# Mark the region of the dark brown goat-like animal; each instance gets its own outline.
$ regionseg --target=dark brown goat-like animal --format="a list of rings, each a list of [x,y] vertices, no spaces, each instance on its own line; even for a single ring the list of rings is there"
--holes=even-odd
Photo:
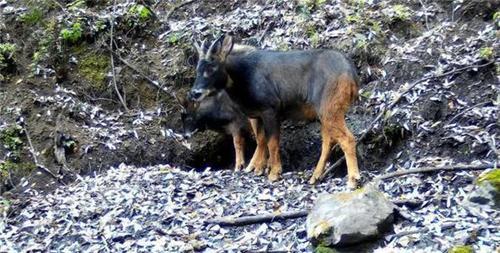
[[[196,46],[199,56],[196,79],[189,95],[192,100],[200,100],[221,90],[225,90],[233,101],[238,104],[245,115],[252,119],[251,123],[257,139],[257,148],[246,171],[256,170],[257,174],[261,174],[266,164],[270,166],[269,180],[274,181],[280,178],[282,168],[279,147],[280,121],[285,118],[296,118],[308,120],[319,119],[321,123],[322,149],[318,163],[310,180],[311,184],[315,183],[322,175],[333,144],[338,143],[345,154],[348,172],[348,186],[352,188],[356,186],[359,175],[354,136],[346,126],[345,115],[352,102],[356,99],[358,90],[358,78],[352,63],[342,54],[333,50],[317,50],[284,52],[256,50],[242,54],[231,54],[234,44],[231,36],[222,36],[208,47],[206,43]],[[269,161],[266,163],[266,155],[265,144],[269,152]]]
[[[190,137],[194,132],[198,131],[211,130],[225,133],[232,134],[235,153],[235,160],[234,167],[235,171],[239,171],[245,164],[244,152],[245,142],[243,131],[248,130],[249,121],[240,110],[238,106],[231,100],[225,91],[221,91],[213,96],[208,97],[199,102],[191,101],[182,97],[177,97],[183,109],[181,113],[181,118],[183,126],[184,135]]]

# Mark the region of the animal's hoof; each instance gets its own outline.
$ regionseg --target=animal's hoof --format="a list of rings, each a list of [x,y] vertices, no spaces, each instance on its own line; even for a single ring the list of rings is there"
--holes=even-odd
[[[241,164],[235,165],[234,171],[237,172],[241,171],[242,169],[243,167],[244,169],[244,165],[242,162]]]
[[[309,179],[309,184],[313,185],[317,183],[317,178],[315,176],[311,176],[310,181]]]
[[[280,175],[278,174],[270,173],[268,177],[268,179],[270,182],[274,182],[279,180],[280,179]]]
[[[253,171],[254,170],[254,166],[253,165],[249,165],[245,168],[244,172],[249,173]]]
[[[256,176],[260,176],[264,174],[264,170],[262,169],[255,169],[255,174]]]
[[[353,190],[357,188],[357,180],[353,178],[350,178],[347,183],[347,187],[349,190]]]

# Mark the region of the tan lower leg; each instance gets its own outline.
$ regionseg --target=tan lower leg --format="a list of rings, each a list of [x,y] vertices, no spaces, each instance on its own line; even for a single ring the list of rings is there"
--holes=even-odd
[[[271,181],[275,181],[279,179],[281,176],[282,168],[279,150],[279,137],[277,136],[271,136],[268,143],[269,157],[270,171],[268,179]]]
[[[235,171],[240,171],[242,167],[243,167],[245,162],[244,159],[244,140],[243,136],[240,135],[242,134],[237,134],[233,135],[233,141],[235,152]]]
[[[322,175],[328,159],[331,152],[331,148],[332,142],[330,135],[329,135],[327,130],[325,130],[322,126],[322,149],[320,157],[312,176],[309,181],[310,184],[313,184],[317,182],[317,181]]]
[[[266,157],[267,153],[266,140],[263,128],[259,124],[257,119],[250,119],[251,126],[256,140],[257,146],[255,151],[248,165],[245,170],[245,172],[250,172],[254,170],[257,175],[262,175],[264,171],[267,161]]]
[[[348,187],[352,188],[356,187],[357,182],[360,178],[357,160],[356,153],[356,144],[353,136],[347,128],[346,134],[342,137],[344,138],[339,139],[339,143],[343,151],[346,158],[346,162],[348,174]]]

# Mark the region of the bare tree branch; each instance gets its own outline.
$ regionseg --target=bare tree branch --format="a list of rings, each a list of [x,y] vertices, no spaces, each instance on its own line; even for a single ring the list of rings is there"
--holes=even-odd
[[[112,52],[110,54],[111,65],[112,77],[112,79],[115,91],[122,105],[128,114],[129,110],[127,106],[125,101],[120,93],[120,92],[117,85],[114,61],[114,56]],[[116,0],[114,0],[113,3],[113,9],[112,11],[110,23],[111,23],[110,30],[110,48],[114,47],[113,46],[113,38],[114,22],[114,18],[116,6]]]

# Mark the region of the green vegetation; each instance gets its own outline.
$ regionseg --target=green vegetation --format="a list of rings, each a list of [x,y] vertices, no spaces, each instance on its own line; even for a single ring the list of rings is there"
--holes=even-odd
[[[43,16],[43,10],[38,7],[34,7],[30,9],[25,13],[19,16],[19,20],[24,23],[28,25],[34,25],[38,23],[42,20]]]
[[[317,32],[313,33],[310,37],[309,35],[310,43],[312,48],[317,48],[319,46],[320,42],[320,37],[318,33]]]
[[[128,13],[132,16],[136,17],[139,21],[143,22],[147,21],[151,18],[153,14],[150,10],[150,9],[145,6],[140,4],[136,4],[129,8]]]
[[[65,28],[61,30],[60,35],[63,40],[68,42],[75,43],[79,41],[81,39],[83,31],[82,25],[78,22],[76,22],[69,28]]]
[[[16,50],[16,45],[11,43],[3,43],[1,44],[0,45],[0,69],[2,69],[6,67],[7,65],[7,61],[8,59],[12,59],[14,54]]]
[[[472,247],[473,246],[467,245],[462,245],[460,246],[456,246],[448,250],[448,253],[473,253],[474,251]]]
[[[479,184],[486,182],[490,183],[496,190],[500,192],[500,169],[496,168],[493,170],[488,172],[481,175],[477,180]]]
[[[392,8],[396,18],[401,21],[406,21],[410,19],[411,17],[411,12],[410,8],[404,5],[398,4],[396,5],[394,5],[393,8]]]
[[[321,244],[317,246],[314,250],[315,253],[336,253],[339,252],[334,249],[329,247],[322,244]]]
[[[33,171],[36,167],[37,166],[33,163],[29,162],[22,162],[18,163],[10,161],[3,161],[0,165],[0,178],[4,178],[8,177],[10,173],[15,172],[17,176],[18,175],[26,175]]]
[[[314,23],[308,23],[305,29],[306,29],[306,34],[309,39],[311,47],[313,48],[317,48],[319,46],[321,38]]]
[[[13,152],[17,151],[22,147],[23,143],[21,139],[22,133],[22,127],[17,125],[4,129],[0,132],[0,142],[1,140],[4,146],[4,147]]]
[[[31,65],[32,69],[43,61],[49,58],[49,53],[50,49],[55,47],[55,41],[58,33],[57,30],[57,22],[55,18],[53,18],[44,23],[44,29],[42,34],[34,34],[34,38],[38,38],[38,44],[35,51],[33,52],[32,59],[32,63]]]
[[[315,9],[320,7],[326,3],[326,0],[299,0],[297,5],[299,12],[303,13],[301,14],[309,15]]]
[[[80,8],[85,7],[86,3],[85,0],[78,0],[74,1],[68,4],[67,6],[69,10],[75,10]]]
[[[106,84],[105,80],[110,67],[109,58],[101,54],[91,53],[81,57],[80,62],[78,66],[78,71],[81,76],[91,83],[93,87],[100,91],[106,90]]]
[[[387,22],[392,23],[400,21],[407,21],[411,20],[412,15],[412,11],[408,6],[400,4],[396,4],[383,10],[383,12],[386,18]]]
[[[104,31],[106,28],[106,21],[101,19],[100,19],[95,22],[95,26],[96,32]]]
[[[496,25],[500,27],[500,11],[496,11],[498,12],[495,12],[493,16],[493,20]]]
[[[493,58],[494,56],[494,49],[491,47],[481,47],[479,51],[479,57],[482,59],[489,60]]]
[[[175,32],[171,33],[171,34],[167,36],[167,42],[171,45],[175,45],[179,44],[179,43],[181,39],[181,33],[179,32]]]

